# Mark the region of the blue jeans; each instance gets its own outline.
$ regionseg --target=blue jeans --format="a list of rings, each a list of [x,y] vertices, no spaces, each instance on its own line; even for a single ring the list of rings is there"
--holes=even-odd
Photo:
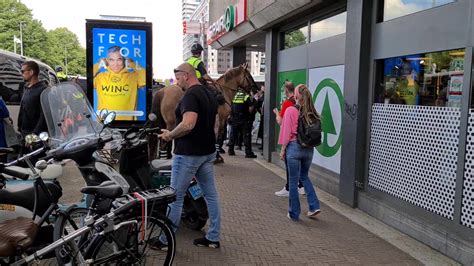
[[[211,241],[219,241],[220,229],[220,213],[219,196],[215,184],[213,163],[216,157],[216,153],[212,153],[212,154],[201,156],[175,155],[172,164],[171,187],[176,188],[176,201],[170,204],[170,207],[168,217],[173,224],[173,228],[175,232],[177,231],[181,218],[184,197],[191,181],[194,176],[196,176],[197,181],[203,192],[207,204],[209,216],[209,226],[206,238]],[[163,242],[165,241],[163,236],[159,238]]]
[[[320,203],[315,191],[312,183],[308,175],[313,156],[314,149],[303,147],[296,141],[293,141],[288,144],[286,151],[286,155],[287,167],[289,175],[289,214],[291,219],[296,220],[298,219],[301,212],[298,189],[298,181],[301,181],[305,190],[310,211],[314,211],[320,208]]]

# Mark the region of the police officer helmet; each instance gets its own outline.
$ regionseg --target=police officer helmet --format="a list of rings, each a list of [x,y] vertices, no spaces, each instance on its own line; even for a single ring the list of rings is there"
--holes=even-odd
[[[200,54],[203,50],[203,46],[202,48],[201,44],[197,43],[194,43],[191,47],[191,53],[194,54]]]
[[[61,66],[56,66],[55,71],[58,72],[62,72],[63,70]]]

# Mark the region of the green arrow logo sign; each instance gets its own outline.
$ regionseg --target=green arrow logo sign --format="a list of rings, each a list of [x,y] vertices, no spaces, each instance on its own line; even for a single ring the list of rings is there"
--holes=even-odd
[[[343,104],[344,100],[342,92],[339,86],[333,79],[328,78],[321,81],[318,85],[313,95],[313,102],[315,102],[323,90],[325,88],[329,89],[325,90],[324,101],[323,107],[321,112],[322,126],[322,141],[321,145],[316,148],[321,155],[325,157],[331,157],[335,155],[339,150],[342,144],[342,140],[341,127],[337,131],[334,124],[333,115],[334,115],[331,109],[330,101],[329,100],[328,90],[331,90],[334,92],[338,99],[341,117],[342,122],[342,116]],[[328,142],[328,135],[335,135],[339,134],[336,142],[332,147]]]

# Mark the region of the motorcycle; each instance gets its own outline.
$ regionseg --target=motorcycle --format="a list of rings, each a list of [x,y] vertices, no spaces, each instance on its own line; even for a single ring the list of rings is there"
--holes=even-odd
[[[15,226],[20,232],[28,234],[28,241],[20,245],[27,254],[35,251],[52,242],[53,240],[53,227],[50,214],[57,210],[57,204],[59,199],[62,195],[62,188],[57,180],[44,181],[41,177],[40,172],[46,169],[49,164],[45,161],[38,161],[33,167],[32,160],[37,155],[45,152],[46,147],[42,147],[27,154],[14,161],[4,164],[0,163],[0,206],[0,219],[2,235],[10,238],[19,237],[18,232],[8,226]],[[10,256],[9,261],[13,259],[15,252],[8,243],[4,243],[0,248],[0,257]],[[21,162],[26,163],[30,168],[32,175],[22,172],[17,171],[11,166],[16,165]],[[23,183],[14,182],[13,178],[20,179]],[[50,253],[45,257],[51,257],[55,253]],[[5,175],[12,176],[6,179]],[[0,259],[0,264],[5,260]],[[47,133],[43,138],[47,139]],[[27,180],[33,178],[33,182]]]
[[[43,159],[46,160],[53,158],[58,161],[69,159],[75,162],[87,186],[98,186],[103,182],[108,181],[112,181],[121,187],[124,194],[129,193],[131,187],[135,187],[137,184],[131,183],[116,171],[113,166],[99,159],[94,154],[108,143],[114,141],[112,132],[106,125],[115,119],[115,113],[110,113],[101,117],[108,119],[103,124],[101,120],[94,111],[81,89],[77,84],[69,82],[65,82],[47,89],[41,94],[41,104],[50,136],[50,144],[51,149]]]
[[[122,139],[120,134],[116,134],[109,128],[104,128],[100,121],[109,115],[108,110],[103,110],[97,115],[85,97],[80,88],[74,83],[62,83],[44,91],[41,98],[43,110],[50,135],[50,146],[54,149],[49,152],[49,157],[58,160],[70,159],[75,161],[82,176],[88,186],[97,186],[106,181],[113,181],[122,188],[124,194],[131,192],[140,191],[151,188],[160,188],[159,182],[164,181],[164,185],[168,185],[171,174],[171,160],[153,160],[149,165],[148,154],[148,145],[144,137],[148,134],[156,133],[159,129],[150,129],[145,126],[141,129],[133,128],[126,131]],[[207,205],[195,179],[190,185],[183,207],[183,222],[192,229],[199,230],[206,224],[208,218]],[[121,151],[119,172],[110,164],[98,156],[94,156],[98,150],[104,149],[106,145],[111,149],[118,146]],[[69,121],[66,131],[63,124],[65,120]],[[89,206],[90,200],[85,199],[85,205]]]
[[[47,188],[52,192],[53,196],[59,198],[62,194],[62,189],[56,178],[62,174],[62,167],[51,163],[43,162],[37,163],[34,167],[31,160],[39,154],[43,154],[47,147],[44,147],[33,151],[25,155],[14,161],[2,165],[4,172],[0,177],[0,222],[20,217],[32,217],[35,207],[40,216],[46,210],[49,204],[45,200],[45,193],[38,195],[40,199],[38,206],[35,206],[33,197],[34,191],[34,186],[35,179],[39,176],[44,180]],[[4,153],[14,152],[8,148],[2,148]],[[17,165],[22,162],[28,166],[28,169]],[[48,139],[47,134],[41,134],[43,139]],[[14,175],[7,174],[14,173]]]
[[[156,119],[156,115],[152,113],[143,128],[132,128],[126,131],[120,146],[117,151],[120,152],[119,167],[119,172],[126,177],[133,180],[138,185],[138,189],[144,190],[154,188],[159,188],[163,186],[169,186],[170,182],[172,167],[172,161],[168,159],[154,159],[149,164],[148,142],[146,138],[149,134],[153,134],[161,132],[159,128],[148,128],[147,125]],[[202,191],[194,177],[189,185],[184,198],[182,217],[182,222],[189,228],[193,230],[199,230],[203,228],[207,222],[208,216],[207,206]]]

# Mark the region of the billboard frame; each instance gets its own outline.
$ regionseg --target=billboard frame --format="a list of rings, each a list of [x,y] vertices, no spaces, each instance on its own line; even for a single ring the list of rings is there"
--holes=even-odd
[[[148,118],[147,117],[151,110],[153,75],[152,62],[153,54],[152,50],[153,46],[152,23],[148,22],[140,22],[116,20],[108,20],[86,19],[86,58],[87,80],[87,97],[92,105],[94,101],[93,97],[94,95],[93,58],[93,29],[99,28],[108,29],[139,30],[146,31],[146,55],[145,59],[146,63],[145,67],[146,79],[146,88],[145,92],[146,98],[146,112],[144,121],[134,120],[136,121],[115,120],[111,125],[113,127],[127,127],[142,126]]]

